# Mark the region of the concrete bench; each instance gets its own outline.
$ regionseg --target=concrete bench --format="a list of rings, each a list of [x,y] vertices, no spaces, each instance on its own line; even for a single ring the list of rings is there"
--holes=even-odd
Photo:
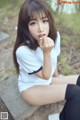
[[[18,90],[17,83],[17,76],[11,76],[11,77],[1,82],[0,83],[0,96],[9,110],[11,114],[15,120],[24,120],[28,118],[34,113],[37,111],[40,106],[31,106],[29,105],[25,102],[24,101],[21,97]],[[61,101],[63,102],[57,102],[59,103],[52,104],[52,106],[53,110],[52,108],[53,113],[60,112],[63,107],[65,101]],[[43,105],[42,107],[44,107]]]
[[[17,76],[13,76],[1,82],[0,83],[0,96],[9,110],[11,114],[14,118],[16,120],[25,120],[25,118],[27,118],[31,116],[39,107],[40,106],[31,106],[24,102],[24,101],[19,94],[17,84]]]

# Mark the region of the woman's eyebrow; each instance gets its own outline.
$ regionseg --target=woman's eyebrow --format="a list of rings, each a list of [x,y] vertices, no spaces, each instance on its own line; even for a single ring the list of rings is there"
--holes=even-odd
[[[37,18],[31,18],[30,21],[38,20],[37,19]],[[41,19],[49,19],[45,16],[42,16]]]

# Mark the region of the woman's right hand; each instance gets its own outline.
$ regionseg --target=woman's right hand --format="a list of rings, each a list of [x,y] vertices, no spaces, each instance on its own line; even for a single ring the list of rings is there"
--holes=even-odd
[[[54,46],[54,41],[49,37],[43,36],[45,37],[40,38],[39,45],[45,54],[46,53],[50,53],[52,49]]]

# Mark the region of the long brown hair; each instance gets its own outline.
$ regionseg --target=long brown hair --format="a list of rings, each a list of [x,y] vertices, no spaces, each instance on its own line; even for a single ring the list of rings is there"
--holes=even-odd
[[[28,28],[28,24],[30,20],[31,17],[36,13],[36,14],[40,14],[40,13],[44,12],[48,18],[50,29],[49,34],[48,36],[54,40],[55,43],[57,33],[54,23],[54,21],[51,9],[49,5],[42,0],[25,0],[25,1],[22,6],[19,13],[18,24],[17,35],[14,47],[13,53],[13,57],[14,63],[16,67],[18,74],[19,72],[19,66],[17,62],[16,55],[16,51],[18,47],[22,44],[23,44],[34,50],[37,50],[35,49],[39,46],[38,45],[37,41],[33,38],[29,32]]]

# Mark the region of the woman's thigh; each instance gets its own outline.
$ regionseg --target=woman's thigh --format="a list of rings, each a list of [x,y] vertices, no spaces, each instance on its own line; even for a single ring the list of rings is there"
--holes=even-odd
[[[75,75],[63,76],[62,75],[58,77],[53,77],[52,83],[50,84],[76,84],[77,80],[77,79],[79,75]]]
[[[65,94],[67,85],[66,84],[58,85],[53,84],[55,85],[51,84],[53,85],[49,85],[45,86],[47,85],[43,86],[35,86],[26,90],[22,92],[22,98],[28,103],[32,105],[42,105],[54,103],[61,101],[65,99]]]

